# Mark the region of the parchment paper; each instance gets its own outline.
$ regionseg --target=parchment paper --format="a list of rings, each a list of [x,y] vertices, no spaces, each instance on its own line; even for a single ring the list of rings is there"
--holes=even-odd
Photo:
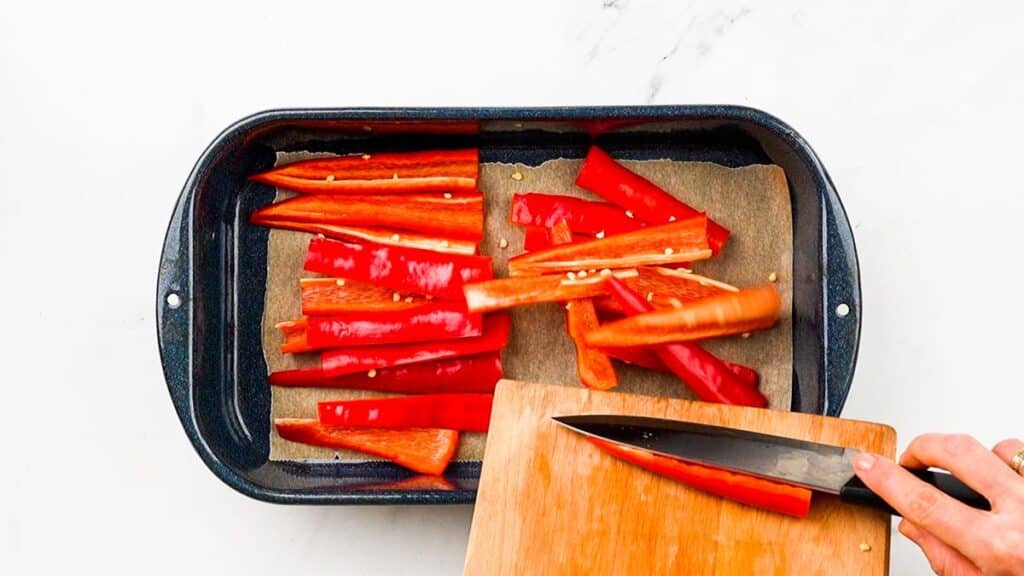
[[[754,333],[747,339],[736,337],[705,342],[706,349],[725,359],[754,367],[760,374],[760,387],[774,409],[789,410],[791,395],[792,361],[792,228],[790,199],[784,172],[778,166],[758,165],[732,169],[709,163],[658,161],[625,161],[624,164],[688,203],[705,211],[732,233],[721,255],[695,266],[695,271],[741,287],[765,283],[773,272],[783,302],[780,322],[773,329]],[[508,221],[512,194],[519,192],[541,192],[598,199],[573,184],[582,160],[553,160],[536,167],[489,163],[482,164],[480,188],[486,196],[486,232],[481,251],[494,257],[495,277],[505,276],[507,257],[521,252],[522,232]],[[512,312],[514,324],[510,341],[502,356],[506,378],[579,386],[575,371],[574,348],[566,332],[564,307],[552,304],[517,308]],[[314,354],[284,355],[279,352],[282,337],[274,324],[300,316],[299,277],[318,276],[301,269],[311,234],[272,229],[268,243],[268,277],[262,332],[265,358],[270,371],[306,366],[316,362]],[[271,418],[292,417],[315,418],[317,401],[362,398],[387,395],[368,391],[273,387]],[[618,391],[669,397],[693,397],[673,376],[616,363],[620,381]],[[361,454],[304,445],[283,440],[272,430],[270,460],[369,460]],[[484,434],[463,433],[457,460],[477,460],[483,456]],[[304,153],[278,153],[278,165],[319,155]],[[278,191],[278,200],[292,195],[286,191]],[[500,248],[501,239],[508,240],[508,248]],[[513,179],[512,174],[522,174],[522,180]]]

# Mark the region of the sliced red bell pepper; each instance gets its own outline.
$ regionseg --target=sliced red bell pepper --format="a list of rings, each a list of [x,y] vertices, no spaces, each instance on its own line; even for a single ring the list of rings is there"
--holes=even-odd
[[[649,303],[655,307],[676,307],[689,302],[727,291],[738,291],[733,287],[696,274],[656,267],[635,268],[591,273],[573,273],[573,278],[561,275],[529,276],[497,279],[464,285],[463,290],[469,310],[475,312],[491,311],[524,305],[564,301],[579,298],[594,298],[595,306],[603,312],[618,314],[622,312],[621,307],[607,295],[604,280],[609,275],[614,275],[635,291],[649,296]]]
[[[687,271],[662,267],[643,267],[638,269],[638,275],[634,278],[623,278],[629,288],[642,295],[655,308],[681,307],[685,303],[690,302],[725,292],[735,292],[739,290],[730,285]],[[595,306],[600,310],[606,312],[623,312],[614,298],[606,296],[602,298],[595,298]]]
[[[280,418],[274,421],[278,434],[286,440],[330,448],[352,450],[386,459],[419,473],[437,475],[444,471],[457,449],[459,433],[455,430],[423,428],[399,430],[344,428],[326,426],[314,419]]]
[[[551,228],[560,220],[564,220],[572,232],[592,236],[612,235],[636,230],[645,226],[644,222],[627,217],[622,209],[610,203],[590,201],[567,196],[536,193],[514,194],[511,210],[511,219],[515,224],[546,228]]]
[[[373,390],[383,392],[410,394],[468,393],[493,393],[497,382],[504,376],[499,352],[490,352],[470,356],[442,359],[376,369],[372,376],[367,371],[327,378],[319,364],[312,367],[273,372],[269,378],[271,385],[286,387],[310,387]]]
[[[339,376],[363,372],[372,377],[378,369],[420,362],[473,355],[501,350],[507,342],[510,329],[510,319],[507,314],[498,313],[489,315],[484,320],[484,332],[481,336],[442,341],[328,349],[321,353],[321,362],[322,378],[329,379]]]
[[[523,250],[527,252],[541,250],[550,247],[552,244],[550,238],[550,229],[533,226],[523,226],[524,236]],[[594,239],[594,237],[580,234],[573,234],[573,242],[581,242]]]
[[[618,163],[597,146],[591,146],[575,181],[576,185],[592,192],[630,212],[634,216],[653,224],[687,219],[702,213],[672,196],[656,185]],[[709,247],[717,254],[729,236],[728,230],[709,219],[708,224]]]
[[[300,319],[280,322],[275,325],[275,328],[281,331],[284,338],[280,349],[282,353],[301,353],[313,351],[315,348],[311,346],[308,340],[308,324],[306,318],[298,318]]]
[[[382,286],[340,278],[301,278],[300,283],[302,314],[308,316],[333,314],[360,311],[382,311],[414,308],[423,305],[427,300],[423,295],[411,293],[400,293]]]
[[[274,222],[306,222],[344,226],[393,228],[476,242],[483,238],[484,206],[482,193],[476,192],[456,193],[423,193],[395,195],[302,195],[268,205],[254,212],[249,219],[253,224],[272,226]]]
[[[379,228],[366,228],[311,222],[293,221],[281,219],[265,218],[260,221],[261,226],[319,234],[329,238],[355,242],[368,241],[384,244],[429,250],[446,253],[472,255],[477,253],[477,243],[473,241],[441,237],[413,232]]]
[[[609,348],[604,351],[611,358],[633,365],[661,372],[672,372],[652,348]],[[755,370],[749,367],[724,360],[718,359],[725,367],[739,378],[739,382],[756,389],[758,385],[759,376]]]
[[[476,149],[395,153],[378,153],[311,159],[282,166],[251,176],[252,180],[299,192],[324,194],[436,192],[476,190],[479,171],[479,155]]]
[[[566,304],[566,312],[568,332],[575,345],[577,373],[582,384],[588,388],[600,390],[608,390],[618,385],[618,378],[609,357],[600,349],[587,345],[584,339],[585,334],[599,326],[596,311],[590,299],[569,300]]]
[[[558,246],[513,257],[508,262],[510,276],[523,276],[559,272],[609,268],[629,268],[647,265],[658,265],[707,259],[712,255],[707,242],[707,219],[702,215],[687,220],[645,228],[600,239]]]
[[[534,226],[524,226],[524,234],[523,251],[530,252],[546,248],[550,246],[550,242],[547,229]]]
[[[588,333],[586,339],[589,344],[601,347],[636,346],[693,341],[748,332],[771,327],[777,321],[781,305],[781,300],[774,285],[768,284],[757,287],[744,289],[737,292],[726,292],[689,303],[682,307],[651,311],[606,324]]]
[[[479,312],[505,309],[523,305],[566,301],[574,299],[600,296],[605,293],[603,282],[606,275],[614,275],[628,281],[639,274],[635,268],[578,275],[574,273],[571,279],[564,275],[529,276],[488,280],[464,285],[463,291],[468,309],[472,312]]]
[[[448,299],[463,300],[462,289],[463,284],[492,278],[491,261],[490,257],[443,254],[430,251],[368,243],[350,244],[318,238],[312,238],[305,262],[305,270],[328,275],[354,279],[398,290],[415,292]]]
[[[720,469],[686,462],[637,448],[622,445],[601,439],[588,437],[587,440],[602,450],[618,458],[656,474],[675,480],[698,490],[746,505],[799,518],[807,517],[810,508],[812,492],[808,489]]]
[[[474,432],[488,432],[493,395],[489,394],[436,394],[403,397],[375,398],[353,400],[318,402],[319,421],[324,425],[341,427],[398,429],[421,428],[440,428]]]
[[[767,406],[767,399],[756,389],[756,379],[753,386],[749,385],[750,376],[746,374],[738,374],[716,357],[694,343],[682,342],[651,347],[659,360],[703,401],[760,407]],[[623,309],[632,314],[645,314],[653,310],[652,305],[618,279],[612,278],[606,282],[607,288]],[[618,322],[627,321],[638,316],[634,316],[620,321],[609,323],[604,326],[613,326]],[[704,300],[692,303],[696,305]]]
[[[393,310],[349,312],[326,316],[315,316],[281,323],[276,326],[285,333],[286,339],[282,349],[282,353],[299,352],[349,346],[359,346],[452,339],[482,335],[482,315],[468,313],[462,303],[427,303],[413,308]],[[301,349],[294,349],[301,342]]]
[[[595,308],[589,298],[579,298],[566,302],[566,316],[567,330],[575,345],[577,373],[581,383],[588,388],[606,390],[615,387],[619,381],[610,360],[602,351],[587,345],[584,341],[585,333],[598,327],[598,320]],[[567,223],[559,219],[551,229],[551,241],[556,245],[572,243],[572,233]]]

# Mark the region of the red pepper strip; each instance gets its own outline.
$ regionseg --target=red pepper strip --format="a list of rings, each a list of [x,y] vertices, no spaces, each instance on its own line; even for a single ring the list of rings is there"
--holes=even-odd
[[[384,244],[429,250],[446,253],[472,255],[477,253],[477,243],[469,240],[448,239],[419,233],[381,228],[368,228],[345,226],[330,224],[273,219],[262,219],[260,224],[267,227],[321,234],[329,238],[355,242],[362,241],[370,241]]]
[[[378,153],[314,159],[292,163],[250,177],[252,180],[300,192],[318,194],[444,192],[471,191],[476,189],[479,171],[479,155],[476,149],[400,153]]]
[[[510,276],[522,276],[561,272],[608,268],[627,268],[648,265],[658,265],[707,259],[712,255],[707,242],[707,219],[702,215],[693,218],[672,223],[649,227],[600,239],[558,246],[513,257],[508,262]]]
[[[362,372],[329,378],[325,377],[320,365],[312,367],[274,372],[269,377],[271,385],[286,387],[307,387],[357,389],[407,394],[464,393],[493,393],[496,383],[504,376],[499,352],[490,352],[471,356],[443,359],[377,369],[372,377],[366,372]]]
[[[459,433],[455,430],[423,428],[402,430],[370,429],[346,429],[326,426],[313,419],[279,418],[274,421],[278,434],[283,438],[290,441],[336,449],[348,449],[383,458],[422,474],[440,475],[444,470],[457,450]]]
[[[762,286],[711,296],[688,304],[683,307],[651,311],[606,324],[587,334],[586,340],[589,344],[600,347],[637,346],[699,340],[742,333],[771,327],[777,320],[782,302],[773,284],[767,284]]]
[[[524,234],[523,251],[530,252],[543,249],[550,246],[550,241],[547,229],[534,226],[524,226]]]
[[[489,394],[436,394],[404,397],[374,398],[354,400],[318,402],[319,421],[327,426],[362,428],[406,429],[413,428],[440,428],[474,432],[488,432],[493,395]]]
[[[481,336],[483,328],[482,315],[468,313],[462,303],[429,303],[418,307],[404,310],[365,312],[352,312],[329,316],[316,316],[308,319],[307,338],[310,345],[317,349],[350,346],[373,345],[408,342],[419,342]]]
[[[541,250],[550,247],[551,243],[549,229],[533,226],[524,226],[524,239],[523,250],[527,252]],[[580,234],[573,234],[573,242],[581,242],[590,240],[594,237]]]
[[[350,312],[327,316],[316,316],[280,323],[275,326],[284,332],[285,342],[282,346],[282,353],[303,352],[337,347],[374,345],[409,342],[418,342],[478,336],[482,334],[482,318],[480,314],[469,314],[463,304],[441,303],[431,303],[408,309]]]
[[[295,320],[279,322],[274,327],[281,330],[284,338],[281,348],[281,353],[300,353],[312,351],[315,349],[308,341],[308,324],[306,318],[300,318]]]
[[[322,378],[329,379],[343,375],[364,372],[369,376],[376,375],[376,369],[428,361],[465,356],[501,350],[507,342],[510,329],[510,318],[505,314],[492,314],[484,318],[484,332],[482,336],[424,343],[412,343],[330,349],[321,352],[321,362]]]
[[[761,407],[767,406],[767,400],[756,388],[745,383],[746,378],[739,376],[732,371],[720,360],[697,345],[690,343],[676,343],[652,347],[663,364],[673,373],[703,401]],[[623,309],[630,313],[637,314],[649,313],[653,309],[650,304],[618,279],[612,278],[605,283],[608,289]],[[604,325],[613,326],[619,322],[628,321],[637,316]]]
[[[687,219],[701,213],[672,196],[656,185],[618,163],[596,145],[591,147],[578,174],[575,184],[600,196],[606,200],[622,207],[636,217],[651,223],[661,223]],[[710,247],[716,255],[729,236],[729,231],[713,221],[708,219],[708,234]]]
[[[805,518],[809,512],[812,493],[809,489],[715,468],[686,462],[662,455],[596,438],[587,437],[589,441],[605,452],[651,472],[677,481],[699,490],[746,505],[799,518]]]
[[[728,284],[686,271],[662,267],[643,267],[638,269],[638,276],[625,280],[630,289],[639,293],[655,308],[680,308],[685,303],[690,302],[725,292],[735,292],[739,290]],[[595,306],[602,311],[615,313],[623,311],[614,298],[595,298]]]
[[[606,390],[617,386],[618,380],[610,359],[601,351],[584,343],[584,333],[599,327],[596,310],[590,298],[573,299],[566,303],[566,319],[568,332],[575,345],[577,371],[580,382],[590,389]],[[559,219],[551,229],[551,240],[556,245],[572,243],[572,233],[567,223]]]
[[[671,372],[667,366],[663,363],[652,348],[609,348],[604,351],[611,358],[633,365],[661,372]],[[738,377],[740,382],[747,386],[756,389],[758,384],[758,374],[754,369],[724,360],[718,359],[726,368]]]
[[[425,193],[397,195],[302,195],[268,205],[254,212],[249,219],[253,224],[270,226],[275,222],[287,221],[362,227],[380,227],[407,230],[476,242],[482,238],[484,222],[483,195],[478,192],[464,192],[455,194]]]
[[[338,276],[376,284],[397,290],[410,291],[449,299],[463,300],[462,286],[466,283],[490,279],[492,274],[490,257],[443,254],[426,250],[388,246],[373,243],[351,244],[317,238],[312,238],[305,262],[305,270],[333,276]]]
[[[622,314],[621,307],[608,297],[603,283],[608,271],[594,274],[573,274],[574,278],[560,275],[533,276],[497,279],[465,285],[463,289],[468,309],[472,312],[482,312],[503,309],[523,305],[563,301],[579,298],[594,298],[596,307],[601,311],[616,314]],[[736,291],[736,288],[699,275],[661,268],[641,267],[642,268],[617,270],[610,273],[624,282],[633,290],[642,294],[651,294],[650,303],[657,307],[675,306],[727,291]]]
[[[366,484],[351,487],[350,490],[381,491],[451,491],[456,490],[457,486],[442,476],[417,475],[401,480],[390,482]]]
[[[606,292],[603,285],[604,277],[601,273],[589,274],[582,278],[574,274],[573,280],[563,275],[532,276],[512,278],[502,278],[464,285],[463,290],[468,310],[472,313],[505,309],[523,305],[566,301],[575,299],[599,296]],[[627,269],[610,273],[626,280],[638,275],[637,270]]]
[[[512,223],[547,228],[551,228],[560,220],[564,220],[572,232],[591,236],[598,235],[603,236],[632,231],[644,227],[646,223],[627,217],[622,209],[610,203],[590,201],[572,197],[537,193],[514,194],[511,210]]]
[[[302,314],[309,316],[334,314],[357,311],[380,311],[406,309],[422,306],[428,300],[420,294],[400,293],[384,287],[348,279],[326,278],[300,278]]]

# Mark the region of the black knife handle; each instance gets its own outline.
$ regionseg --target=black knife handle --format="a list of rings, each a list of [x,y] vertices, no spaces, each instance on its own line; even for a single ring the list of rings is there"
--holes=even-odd
[[[908,470],[914,475],[926,483],[931,485],[952,498],[971,507],[986,511],[991,509],[990,503],[984,497],[950,474],[928,470]],[[867,506],[886,511],[895,516],[900,516],[899,512],[894,509],[885,501],[865,486],[859,478],[855,476],[841,488],[840,498],[846,502]]]

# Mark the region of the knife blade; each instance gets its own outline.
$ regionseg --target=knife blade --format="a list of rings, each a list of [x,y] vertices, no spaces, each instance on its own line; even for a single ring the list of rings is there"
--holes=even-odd
[[[552,417],[555,422],[575,432],[687,462],[722,469],[837,495],[844,501],[869,506],[899,515],[891,506],[867,488],[855,475],[851,461],[859,451],[849,448],[723,427],[665,419],[638,416],[593,414]],[[910,470],[914,475],[961,502],[978,509],[989,510],[991,505],[983,496],[949,474],[927,470]]]

